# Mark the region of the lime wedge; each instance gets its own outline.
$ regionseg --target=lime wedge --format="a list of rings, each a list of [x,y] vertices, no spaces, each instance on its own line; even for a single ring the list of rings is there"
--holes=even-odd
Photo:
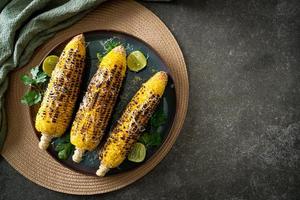
[[[43,64],[42,67],[44,72],[50,77],[51,77],[52,72],[54,69],[59,59],[59,57],[55,55],[51,55],[47,57],[46,57],[44,61],[43,60]]]
[[[129,69],[135,72],[137,72],[143,69],[147,64],[147,60],[143,53],[140,51],[134,51],[128,55],[127,60],[127,64]]]
[[[143,161],[145,159],[146,153],[146,146],[145,148],[144,144],[137,142],[139,143],[134,144],[134,145],[131,151],[128,156],[128,160],[134,162],[138,163]]]

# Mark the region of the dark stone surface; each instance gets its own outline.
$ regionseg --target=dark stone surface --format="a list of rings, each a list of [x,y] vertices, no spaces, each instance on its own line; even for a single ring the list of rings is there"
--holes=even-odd
[[[295,200],[300,198],[300,94],[300,0],[206,0],[179,0],[172,3],[143,3],[164,21],[174,34],[183,50],[189,71],[191,92],[189,110],[184,128],[174,147],[168,155],[151,173],[128,187],[112,193],[87,197],[82,197],[62,194],[45,189],[27,180],[9,166],[4,159],[0,158],[0,200],[37,199],[80,199],[159,200],[229,199],[233,200],[252,199],[278,199]]]

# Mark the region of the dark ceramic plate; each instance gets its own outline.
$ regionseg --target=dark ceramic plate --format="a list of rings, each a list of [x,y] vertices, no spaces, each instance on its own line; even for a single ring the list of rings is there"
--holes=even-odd
[[[120,41],[126,48],[127,56],[131,51],[140,50],[148,57],[148,63],[146,68],[137,73],[127,70],[127,74],[125,79],[116,105],[110,122],[107,129],[106,134],[103,138],[99,146],[99,148],[91,152],[86,152],[82,161],[78,164],[73,162],[71,156],[66,160],[60,160],[55,149],[56,144],[65,137],[65,135],[60,138],[54,139],[51,145],[49,146],[48,151],[50,155],[63,165],[71,169],[85,174],[94,175],[99,166],[98,151],[105,141],[109,132],[114,125],[116,120],[120,117],[124,108],[143,83],[151,77],[156,71],[164,71],[169,72],[168,68],[160,57],[153,48],[141,40],[130,35],[123,33],[111,31],[96,31],[84,33],[84,34],[87,45],[87,55],[85,73],[83,79],[82,89],[77,104],[76,111],[84,94],[91,78],[96,71],[98,66],[98,62],[97,53],[104,52],[103,43],[112,38],[117,41]],[[176,98],[174,85],[170,76],[165,92],[157,109],[163,110],[167,117],[166,123],[159,128],[162,138],[162,145],[169,132],[174,119],[176,108]],[[131,162],[126,159],[118,168],[109,171],[108,175],[124,172],[136,168],[146,162],[158,150],[160,146],[147,148],[147,154],[145,160],[141,163],[135,163]],[[63,42],[65,43],[60,44],[49,53],[49,55],[60,55],[65,45],[68,41]],[[36,116],[37,107],[31,109],[31,113],[33,124]],[[68,134],[71,128],[69,128],[66,134]]]

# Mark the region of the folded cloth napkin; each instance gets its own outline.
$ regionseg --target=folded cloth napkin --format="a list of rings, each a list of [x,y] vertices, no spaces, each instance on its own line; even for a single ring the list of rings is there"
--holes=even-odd
[[[5,137],[7,128],[4,104],[4,95],[8,85],[8,73],[17,67],[23,67],[29,60],[36,48],[48,39],[52,37],[57,32],[73,24],[80,19],[88,12],[106,0],[0,0],[0,83],[0,150],[1,152]]]

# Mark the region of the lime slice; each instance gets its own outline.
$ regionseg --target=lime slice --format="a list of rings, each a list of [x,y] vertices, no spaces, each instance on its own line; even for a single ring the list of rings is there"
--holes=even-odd
[[[129,69],[135,72],[137,72],[143,69],[147,64],[147,60],[143,53],[140,51],[134,51],[128,55],[127,60],[127,64]]]
[[[144,144],[137,142],[139,143],[134,144],[134,145],[131,151],[128,156],[128,160],[130,160],[130,161],[138,163],[143,161],[145,159],[146,153],[146,146],[145,148]]]
[[[46,57],[44,61],[43,60],[43,64],[42,67],[44,72],[50,77],[51,77],[52,72],[54,69],[59,59],[59,57],[55,55],[51,55],[47,57]]]

